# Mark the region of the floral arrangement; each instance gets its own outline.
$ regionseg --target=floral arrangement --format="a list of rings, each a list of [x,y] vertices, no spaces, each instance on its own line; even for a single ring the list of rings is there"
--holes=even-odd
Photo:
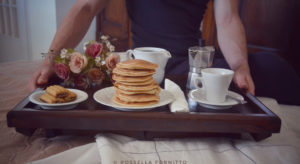
[[[62,49],[59,55],[54,59],[55,66],[55,71],[58,77],[64,80],[64,84],[67,86],[80,88],[82,89],[86,89],[91,86],[97,85],[101,85],[104,80],[109,80],[112,70],[120,60],[120,57],[112,52],[114,52],[115,48],[110,42],[108,36],[101,36],[100,42],[90,41],[84,44],[84,55],[78,52],[73,49]]]

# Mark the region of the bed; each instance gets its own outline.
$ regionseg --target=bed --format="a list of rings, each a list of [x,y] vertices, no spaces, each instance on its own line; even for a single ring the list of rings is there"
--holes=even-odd
[[[95,137],[81,136],[59,136],[50,138],[46,138],[43,130],[37,130],[32,136],[28,137],[16,132],[14,128],[7,128],[6,115],[14,106],[28,95],[27,84],[32,74],[38,67],[41,61],[17,61],[13,62],[0,63],[0,157],[0,163],[51,163],[55,162],[82,163],[92,163],[96,161],[96,163],[113,163],[146,161],[154,163],[158,161],[170,161],[183,160],[189,163],[199,163],[203,162],[208,163],[299,163],[300,159],[300,123],[299,119],[300,115],[300,106],[294,106],[278,104],[276,100],[268,98],[259,98],[262,102],[281,118],[282,122],[281,133],[271,135],[273,136],[259,142],[254,142],[251,138],[247,139],[210,138],[178,139],[156,139],[152,141],[141,141],[128,137],[111,134],[99,134]]]

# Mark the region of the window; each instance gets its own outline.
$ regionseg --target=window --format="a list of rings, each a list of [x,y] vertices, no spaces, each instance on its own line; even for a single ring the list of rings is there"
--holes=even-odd
[[[0,0],[0,34],[18,38],[19,36],[18,22],[17,9],[17,1],[15,0]]]

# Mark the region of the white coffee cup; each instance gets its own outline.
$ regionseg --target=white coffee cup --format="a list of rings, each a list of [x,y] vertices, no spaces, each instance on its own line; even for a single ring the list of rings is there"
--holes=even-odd
[[[232,70],[219,68],[207,68],[201,70],[202,77],[199,77],[195,78],[194,83],[195,87],[204,89],[206,93],[206,100],[212,103],[220,103],[225,101],[229,86],[232,80],[234,73]],[[199,81],[201,82],[203,87],[198,87]]]
[[[154,80],[159,84],[163,81],[165,69],[167,62],[171,56],[170,52],[164,49],[155,47],[139,47],[132,50],[127,50],[126,54],[128,59],[140,59],[148,61],[153,63],[158,64],[158,69],[157,67],[156,72],[153,77],[154,77]]]

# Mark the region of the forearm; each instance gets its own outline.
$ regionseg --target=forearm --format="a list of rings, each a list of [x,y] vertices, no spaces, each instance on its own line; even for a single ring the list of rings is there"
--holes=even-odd
[[[247,53],[246,41],[244,28],[240,21],[240,19],[236,16],[234,16],[231,20],[223,24],[219,24],[217,27],[218,42],[221,49],[227,61],[231,68],[232,69],[234,70],[243,64],[248,66]]]
[[[84,1],[80,0],[76,2],[76,3],[67,14],[60,25],[56,33],[49,49],[49,51],[53,51],[52,55],[57,55],[62,48],[73,48],[79,43],[86,33],[95,15],[103,9],[105,5],[106,1],[107,0],[94,0]]]
[[[244,28],[240,20],[238,12],[238,0],[214,0],[214,11],[216,20],[217,30],[218,42],[221,49],[224,55],[226,60],[232,69],[234,70],[241,66],[248,67],[246,41]]]

